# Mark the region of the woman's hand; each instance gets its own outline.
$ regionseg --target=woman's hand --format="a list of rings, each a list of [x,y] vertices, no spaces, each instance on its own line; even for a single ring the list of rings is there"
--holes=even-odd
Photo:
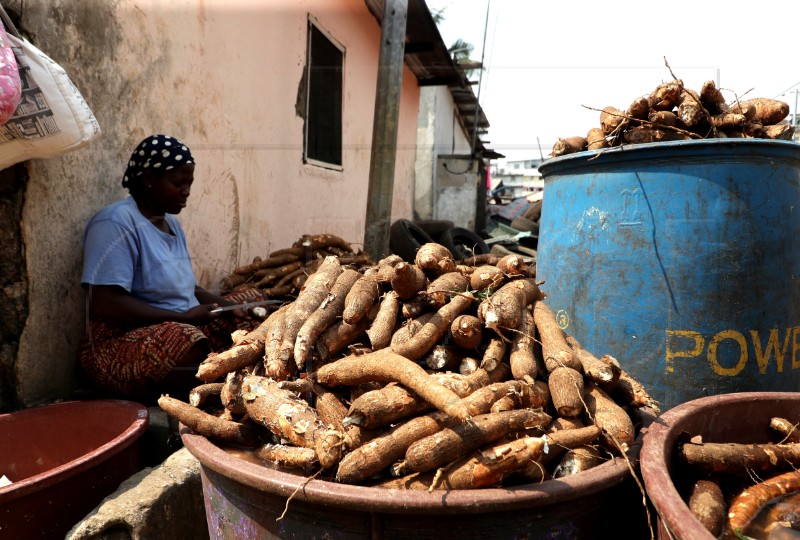
[[[209,304],[213,303],[220,307],[235,305],[236,303],[222,296],[210,292],[196,285],[195,292],[195,296],[201,304]],[[234,310],[224,311],[217,315],[220,315],[249,320],[253,318],[251,311],[239,308]]]
[[[183,313],[182,320],[183,322],[195,325],[201,325],[206,324],[222,316],[224,312],[211,312],[214,309],[220,306],[215,303],[210,304],[200,304]]]

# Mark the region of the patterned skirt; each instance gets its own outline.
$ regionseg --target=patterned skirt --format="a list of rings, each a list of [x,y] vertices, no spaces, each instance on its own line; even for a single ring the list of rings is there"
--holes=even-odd
[[[206,339],[209,349],[214,352],[222,352],[232,345],[231,335],[236,329],[252,330],[262,321],[241,319],[230,317],[220,317],[205,325],[197,326],[183,323],[167,322],[135,328],[105,323],[97,320],[89,320],[81,340],[79,355],[80,366],[91,384],[101,392],[120,398],[141,398],[153,393],[159,382],[176,370],[176,360],[183,358],[195,344]],[[248,289],[225,295],[227,299],[239,303],[263,300],[265,296],[257,289]],[[184,368],[193,378],[196,368]]]

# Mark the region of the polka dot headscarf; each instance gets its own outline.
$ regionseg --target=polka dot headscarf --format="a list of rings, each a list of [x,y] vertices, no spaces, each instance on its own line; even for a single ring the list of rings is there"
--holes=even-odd
[[[167,171],[181,166],[195,163],[189,148],[177,139],[167,135],[157,134],[148,137],[139,143],[131,155],[122,182],[122,186],[127,188],[146,171]]]

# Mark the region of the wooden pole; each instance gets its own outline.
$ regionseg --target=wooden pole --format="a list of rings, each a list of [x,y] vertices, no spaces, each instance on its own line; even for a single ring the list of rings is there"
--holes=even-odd
[[[365,250],[375,262],[389,254],[389,236],[396,155],[398,123],[404,59],[404,50],[408,4],[408,0],[385,0],[383,17],[381,25],[381,40],[374,114],[364,246]]]

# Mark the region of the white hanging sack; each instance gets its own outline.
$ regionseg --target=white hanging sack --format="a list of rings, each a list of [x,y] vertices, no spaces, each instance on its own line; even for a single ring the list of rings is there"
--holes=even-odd
[[[20,37],[4,10],[0,14],[5,22],[9,40],[17,61],[22,89],[22,97],[19,105],[12,116],[0,128],[0,169],[33,158],[48,158],[81,148],[99,136],[101,132],[98,122],[79,90],[72,82],[64,69],[31,43]]]

